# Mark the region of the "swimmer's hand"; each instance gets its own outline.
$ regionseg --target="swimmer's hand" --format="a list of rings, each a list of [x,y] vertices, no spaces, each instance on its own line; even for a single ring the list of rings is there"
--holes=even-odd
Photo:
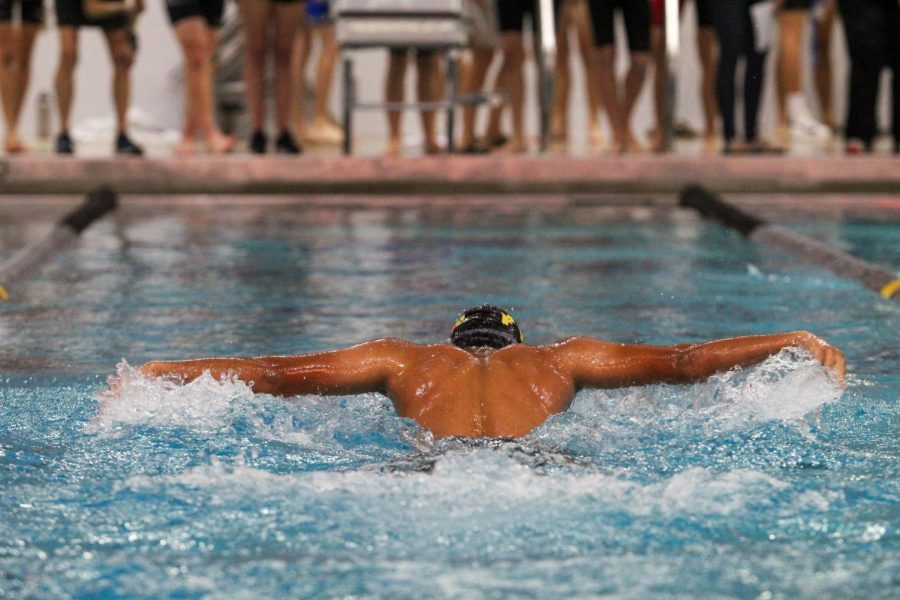
[[[812,333],[805,331],[796,332],[797,340],[797,344],[808,352],[825,367],[829,369],[835,373],[841,386],[844,387],[845,383],[846,362],[844,355],[840,351]]]

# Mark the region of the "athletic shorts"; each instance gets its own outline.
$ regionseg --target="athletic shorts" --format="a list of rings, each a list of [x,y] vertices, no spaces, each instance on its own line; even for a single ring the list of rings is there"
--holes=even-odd
[[[166,7],[171,23],[174,25],[183,19],[195,17],[202,17],[206,22],[209,27],[216,28],[221,27],[224,8],[224,0],[166,0]]]
[[[701,28],[707,27],[712,28],[714,25],[711,3],[715,0],[694,0],[697,18],[697,26]],[[658,26],[663,26],[665,10],[664,8],[665,0],[651,0],[652,24]],[[687,0],[680,0],[679,5],[683,12]]]
[[[44,21],[44,11],[43,0],[0,0],[0,22],[12,22],[14,14],[14,4],[18,4],[20,20],[22,24],[42,25]]]
[[[305,19],[306,24],[313,26],[326,24],[330,22],[329,0],[308,0],[306,4]]]
[[[536,20],[537,4],[537,0],[497,0],[497,7],[499,28],[501,32],[521,32],[524,27],[525,16],[530,16],[534,24]],[[554,0],[555,14],[558,14],[562,0]]]
[[[614,44],[614,16],[616,8],[621,10],[624,20],[629,50],[633,52],[649,52],[649,32],[651,21],[651,10],[649,0],[590,0],[589,5],[593,24],[595,46],[599,47]]]
[[[812,0],[785,0],[781,6],[781,10],[809,10],[812,5]]]
[[[58,27],[97,27],[109,31],[127,28],[129,25],[129,19],[127,14],[116,15],[100,19],[91,19],[86,16],[83,10],[82,0],[55,0],[56,15]]]

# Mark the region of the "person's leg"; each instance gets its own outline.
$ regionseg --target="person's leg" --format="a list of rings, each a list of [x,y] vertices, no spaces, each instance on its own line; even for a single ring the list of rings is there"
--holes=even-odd
[[[585,77],[585,85],[587,93],[589,116],[588,124],[590,133],[591,143],[596,146],[602,143],[603,137],[599,124],[599,119],[602,108],[602,100],[597,79],[597,73],[592,62],[594,34],[592,27],[590,11],[586,0],[572,0],[573,6],[570,10],[571,22],[574,26]]]
[[[592,54],[593,67],[597,75],[598,88],[605,104],[613,136],[612,151],[621,152],[626,150],[627,131],[625,127],[622,109],[623,101],[619,96],[617,79],[615,73],[614,7],[613,3],[608,0],[591,0],[589,4],[594,36],[595,47]]]
[[[20,62],[19,57],[19,28],[14,27],[11,21],[0,23],[0,97],[2,101],[6,132],[5,148],[9,154],[25,151],[24,146],[18,138],[16,102],[18,95],[18,70]]]
[[[732,149],[735,136],[735,75],[743,44],[744,20],[746,16],[746,5],[744,0],[719,0],[714,13],[720,52],[720,57],[716,79],[716,93],[723,126],[724,148],[726,152]]]
[[[871,150],[876,131],[876,111],[878,83],[883,64],[884,47],[878,34],[882,29],[882,11],[878,10],[878,0],[838,0],[845,31],[850,60],[849,100],[846,127],[846,140],[858,140],[866,150]]]
[[[816,88],[821,107],[822,117],[822,122],[832,130],[836,127],[833,105],[831,45],[837,8],[835,0],[824,0],[824,5],[816,23],[815,66],[815,78]]]
[[[274,4],[274,15],[275,29],[274,52],[275,98],[276,120],[279,136],[277,143],[279,150],[286,153],[295,154],[300,151],[290,130],[291,107],[294,99],[293,94],[292,75],[292,56],[296,34],[305,4],[301,2],[281,2]]]
[[[716,98],[716,83],[717,49],[716,31],[714,27],[700,26],[697,33],[697,43],[701,69],[701,87],[700,91],[703,109],[704,121],[704,147],[707,152],[713,152],[716,148],[716,120],[718,113]]]
[[[622,113],[622,117],[626,134],[626,148],[630,151],[641,151],[642,147],[634,135],[630,124],[633,111],[644,85],[650,60],[650,30],[651,16],[649,3],[645,0],[625,0],[621,5],[625,23],[630,53],[630,66],[625,81],[625,92]]]
[[[885,38],[887,42],[887,63],[891,71],[892,83],[892,124],[893,152],[896,154],[900,153],[900,4],[888,2],[885,8],[887,15],[884,21],[885,25]]]
[[[296,34],[292,54],[291,81],[294,100],[291,105],[291,127],[295,135],[301,140],[306,139],[308,134],[305,115],[305,74],[312,43],[312,30],[307,24],[303,23]]]
[[[315,79],[315,103],[313,123],[313,138],[322,141],[337,144],[343,139],[342,129],[336,124],[329,110],[333,78],[339,52],[338,46],[336,41],[334,24],[325,23],[316,26],[312,29],[320,40],[320,52],[316,68]]]
[[[745,136],[747,143],[753,145],[758,143],[758,116],[765,77],[765,68],[766,52],[758,52],[755,45],[753,25],[748,6],[743,24],[744,32],[742,38],[744,55],[746,60],[744,82],[744,108]]]
[[[807,9],[781,9],[778,15],[778,46],[776,87],[777,103],[779,111],[779,125],[785,138],[787,133],[788,121],[788,112],[787,101],[788,97],[801,92],[802,81],[801,66],[802,59],[801,52],[803,41],[804,28],[808,14]]]
[[[258,153],[265,152],[266,143],[264,130],[264,83],[267,40],[267,22],[272,10],[272,3],[268,0],[238,0],[242,28],[244,39],[244,68],[245,94],[251,125],[254,132],[252,143],[252,150]]]
[[[59,30],[60,40],[60,56],[54,83],[54,87],[60,119],[60,138],[57,145],[57,151],[61,153],[71,153],[72,151],[69,135],[71,109],[74,97],[74,74],[78,59],[78,28],[71,26],[60,26]],[[69,143],[60,145],[60,141]]]
[[[665,115],[666,72],[667,70],[663,27],[655,24],[651,28],[650,36],[651,44],[651,55],[654,69],[653,80],[655,124],[650,141],[650,148],[654,151],[661,151],[663,135],[662,125]]]
[[[569,41],[569,29],[571,22],[569,7],[571,3],[567,1],[561,5],[561,12],[558,16],[556,26],[556,38],[557,42],[554,84],[554,95],[551,108],[550,125],[550,133],[551,139],[563,142],[567,139],[568,109],[570,86],[570,64]]]
[[[141,155],[144,151],[127,137],[127,114],[130,103],[131,82],[130,77],[131,68],[134,62],[135,47],[133,33],[127,26],[103,30],[111,60],[113,64],[113,97],[116,114],[117,132],[115,147],[118,154]]]
[[[439,101],[442,97],[441,85],[442,79],[440,75],[442,53],[434,51],[419,51],[416,55],[417,79],[417,97],[419,102],[432,102]],[[440,153],[442,149],[437,141],[436,122],[436,112],[432,110],[422,110],[421,119],[424,137],[424,149],[427,154]]]
[[[385,100],[389,103],[398,103],[403,101],[404,93],[406,69],[408,58],[408,49],[391,49],[389,56],[385,85]],[[402,142],[401,125],[403,113],[398,110],[387,110],[389,136],[387,153],[392,154],[399,154],[402,149]]]
[[[472,50],[471,64],[466,71],[461,83],[461,93],[465,95],[476,94],[482,91],[486,77],[492,61],[494,53],[493,48],[474,46]],[[479,152],[488,150],[476,144],[475,132],[477,117],[477,105],[466,105],[462,111],[462,131],[460,145],[463,151]]]
[[[525,56],[523,44],[523,35],[519,33],[504,33],[503,38],[504,66],[503,67],[505,88],[509,95],[512,120],[512,134],[509,149],[514,152],[527,152],[527,144],[525,132],[524,116],[525,100],[524,77],[523,69]]]

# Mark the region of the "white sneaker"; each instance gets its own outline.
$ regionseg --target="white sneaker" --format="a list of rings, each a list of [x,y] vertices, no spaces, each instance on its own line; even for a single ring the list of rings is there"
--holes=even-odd
[[[808,108],[802,94],[794,94],[788,100],[788,112],[789,130],[792,138],[797,138],[819,140],[827,140],[831,135],[830,129],[824,124],[813,117]]]

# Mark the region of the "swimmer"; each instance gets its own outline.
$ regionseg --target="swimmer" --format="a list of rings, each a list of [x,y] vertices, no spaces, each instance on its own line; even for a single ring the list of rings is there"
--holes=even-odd
[[[610,388],[658,383],[691,383],[735,367],[752,365],[788,347],[802,347],[833,372],[843,385],[846,362],[841,352],[807,331],[751,336],[700,343],[657,346],[615,343],[578,336],[544,346],[526,345],[517,323],[507,311],[487,304],[464,311],[452,328],[449,343],[422,345],[398,339],[381,339],[339,350],[302,355],[249,358],[228,358],[146,363],[139,370],[147,377],[172,376],[188,382],[208,371],[217,379],[230,374],[249,384],[254,391],[281,396],[308,394],[341,395],[381,392],[391,399],[398,416],[411,418],[438,437],[523,437],[554,414],[566,411],[581,388]]]

